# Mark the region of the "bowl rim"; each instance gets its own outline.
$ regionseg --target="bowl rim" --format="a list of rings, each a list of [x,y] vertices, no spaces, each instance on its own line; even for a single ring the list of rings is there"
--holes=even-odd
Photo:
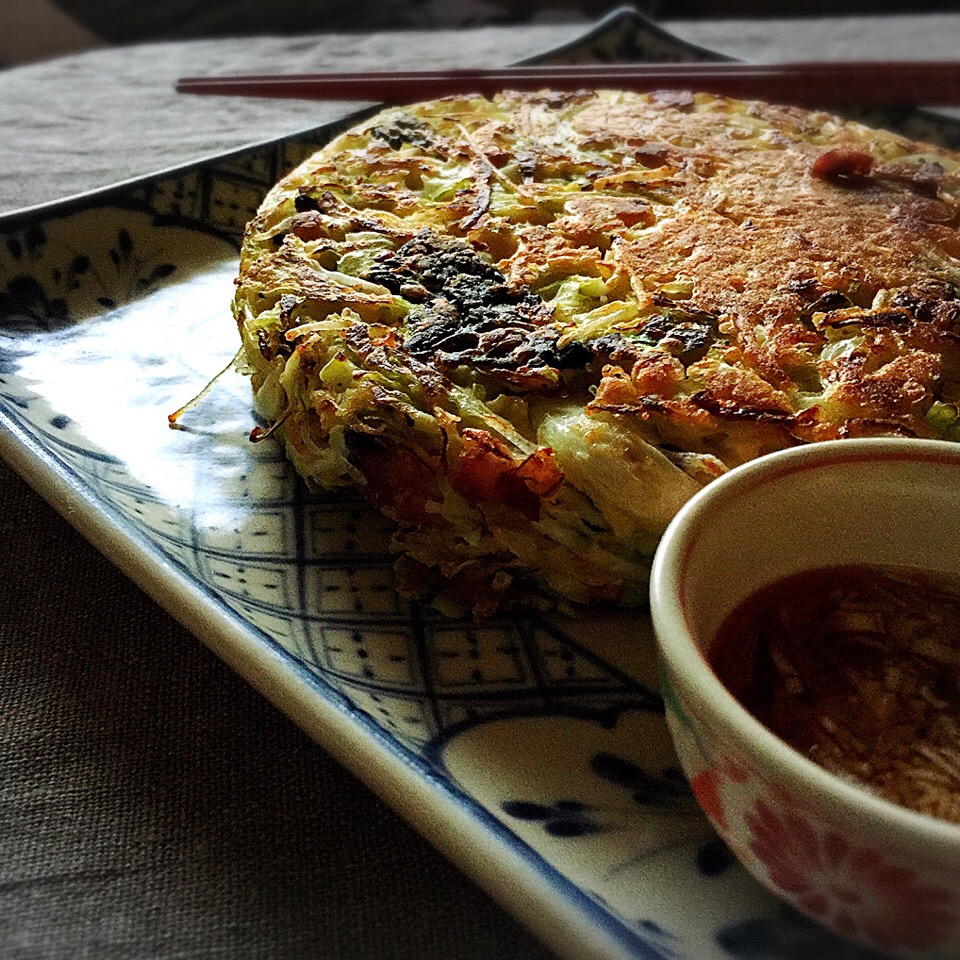
[[[915,845],[918,839],[960,858],[960,825],[904,807],[826,769],[796,750],[750,713],[722,684],[695,642],[680,601],[685,554],[709,516],[746,490],[780,475],[811,468],[825,469],[836,465],[890,459],[915,462],[934,461],[960,470],[960,442],[903,438],[862,438],[823,441],[770,453],[735,468],[710,483],[687,502],[670,523],[655,554],[650,576],[650,605],[657,648],[662,665],[675,680],[685,699],[694,700],[711,730],[726,729],[746,756],[793,782],[802,782],[807,796],[825,802],[840,821],[869,816],[892,839],[904,846]]]

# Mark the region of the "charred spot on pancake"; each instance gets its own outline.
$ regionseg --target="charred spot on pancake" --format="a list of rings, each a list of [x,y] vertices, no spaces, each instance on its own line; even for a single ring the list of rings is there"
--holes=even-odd
[[[854,306],[848,295],[836,290],[831,290],[822,294],[808,306],[807,310],[810,314],[820,312],[828,312]]]
[[[590,358],[603,364],[612,364],[618,367],[628,370],[639,360],[643,352],[643,347],[634,339],[630,339],[619,333],[611,333],[592,340],[584,345],[584,349],[589,350]]]
[[[817,315],[814,319],[815,324],[821,328],[840,328],[848,326],[865,326],[886,329],[909,326],[915,321],[909,310],[901,308],[889,309],[867,310],[853,307],[826,311]]]
[[[637,339],[642,343],[656,346],[679,359],[686,364],[702,359],[717,339],[716,323],[711,319],[682,319],[666,314],[660,314],[647,321],[637,335]]]
[[[891,306],[908,310],[920,322],[933,323],[960,335],[960,301],[957,290],[952,284],[932,279],[896,292],[891,300]]]
[[[293,199],[295,210],[299,213],[303,213],[311,211],[317,211],[321,208],[316,198],[309,193],[309,188],[302,188]]]
[[[365,274],[365,279],[379,284],[398,294],[403,284],[418,284],[436,295],[449,283],[459,277],[470,276],[493,283],[503,283],[503,277],[496,268],[486,262],[464,241],[425,229],[394,251],[385,251],[377,256],[372,267]]]
[[[432,150],[436,143],[436,138],[431,129],[427,124],[408,114],[404,114],[393,118],[390,122],[369,128],[369,132],[375,139],[385,143],[394,150],[400,149],[406,144]]]
[[[582,367],[591,359],[591,351],[578,342],[558,347],[559,332],[549,324],[553,315],[543,300],[528,289],[511,287],[501,272],[485,261],[469,244],[455,238],[425,230],[396,250],[379,254],[365,278],[402,295],[404,291],[412,292],[418,300],[407,315],[404,336],[404,350],[420,361],[436,364],[443,369],[466,367],[508,383],[517,389],[545,389],[554,382],[548,371]]]
[[[265,360],[272,361],[279,357],[289,357],[294,348],[284,334],[290,323],[293,312],[300,303],[300,298],[292,294],[284,294],[278,299],[279,315],[279,324],[266,328],[257,329],[257,342],[259,350]]]

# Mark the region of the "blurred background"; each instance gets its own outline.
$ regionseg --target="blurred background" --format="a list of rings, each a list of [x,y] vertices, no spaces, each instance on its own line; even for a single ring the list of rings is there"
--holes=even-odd
[[[265,4],[262,0],[154,0],[1,0],[0,5],[0,65],[14,65],[102,45],[199,37],[357,31],[593,20],[624,3],[613,0],[271,0]],[[638,0],[632,6],[656,20],[865,15],[955,11],[958,0],[689,0]]]

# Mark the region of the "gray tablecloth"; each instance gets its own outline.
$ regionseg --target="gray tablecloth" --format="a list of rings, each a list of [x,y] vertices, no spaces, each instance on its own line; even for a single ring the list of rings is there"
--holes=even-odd
[[[411,66],[499,66],[564,43],[585,32],[583,25],[567,24],[422,33],[408,32],[163,43],[124,49],[101,50],[10,70],[0,74],[0,213],[50,201],[316,126],[356,108],[354,104],[177,96],[172,89],[177,77],[197,74],[318,71]],[[922,15],[827,20],[678,22],[667,25],[672,32],[696,43],[747,60],[910,57],[947,58],[956,56],[960,15]]]
[[[2,960],[141,958],[359,958],[439,960],[547,957],[545,950],[393,814],[122,577],[6,467],[0,465],[0,954]],[[504,63],[573,37],[579,28],[555,25],[455,33],[231,40],[100,51],[0,73],[0,213],[61,198],[314,125],[346,109],[343,105],[177,98],[171,82],[182,73]],[[749,59],[823,57],[954,56],[960,16],[926,16],[866,20],[682,23],[672,29],[698,43]]]

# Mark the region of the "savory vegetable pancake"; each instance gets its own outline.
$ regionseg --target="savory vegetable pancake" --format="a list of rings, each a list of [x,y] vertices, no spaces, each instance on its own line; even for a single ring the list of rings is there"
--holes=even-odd
[[[258,407],[307,483],[323,489],[354,485],[396,523],[402,585],[421,594],[440,592],[480,616],[491,612],[518,587],[573,601],[635,603],[645,599],[648,564],[665,525],[694,491],[732,466],[785,446],[833,438],[885,434],[960,439],[960,235],[957,230],[960,156],[822,113],[680,92],[642,94],[602,91],[449,98],[385,111],[337,138],[274,187],[246,231],[234,308]]]

